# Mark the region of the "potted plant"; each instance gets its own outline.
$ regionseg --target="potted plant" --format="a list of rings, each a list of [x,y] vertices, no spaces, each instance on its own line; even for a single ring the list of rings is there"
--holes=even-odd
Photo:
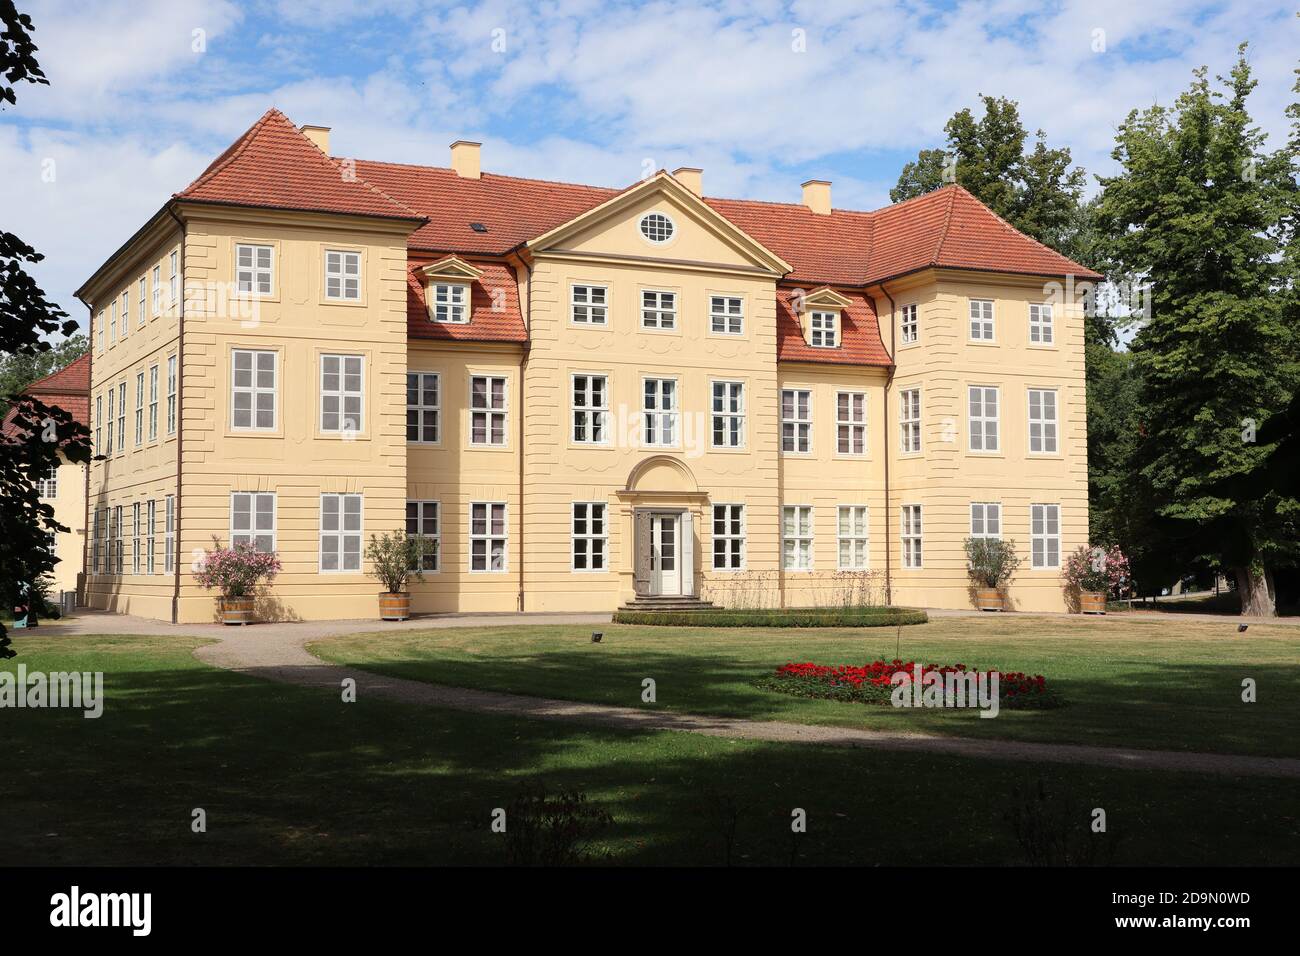
[[[379,594],[379,610],[381,620],[402,621],[410,618],[410,593],[405,590],[408,579],[412,576],[423,582],[422,564],[425,556],[431,554],[436,555],[437,539],[416,535],[408,535],[404,530],[370,536],[366,554],[371,564],[369,574],[383,584],[385,590]]]
[[[1118,592],[1127,582],[1129,574],[1128,560],[1119,548],[1082,545],[1067,557],[1062,573],[1067,590],[1073,596],[1080,613],[1089,614],[1105,614],[1108,596],[1113,591]]]
[[[257,591],[265,583],[269,583],[281,569],[281,562],[274,552],[260,552],[249,543],[240,543],[231,548],[223,548],[214,537],[214,549],[206,551],[197,564],[194,578],[206,589],[217,589],[219,593],[219,611],[222,624],[252,624]]]
[[[976,605],[980,610],[1001,611],[1005,609],[1003,590],[1021,563],[1021,559],[1016,552],[1014,540],[982,537],[969,537],[963,542],[968,561],[968,573],[976,587]]]

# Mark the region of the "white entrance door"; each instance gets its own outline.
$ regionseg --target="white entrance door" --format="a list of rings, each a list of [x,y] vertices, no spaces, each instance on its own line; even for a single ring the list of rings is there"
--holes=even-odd
[[[657,595],[682,595],[680,514],[652,514],[651,519],[651,591]]]

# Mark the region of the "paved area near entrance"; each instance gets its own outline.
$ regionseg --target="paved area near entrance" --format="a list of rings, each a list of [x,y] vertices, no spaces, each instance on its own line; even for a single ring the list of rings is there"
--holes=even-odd
[[[196,649],[195,656],[206,663],[260,678],[314,688],[331,695],[340,694],[343,679],[355,680],[359,699],[372,695],[409,704],[584,723],[632,730],[689,732],[724,738],[830,745],[878,750],[920,752],[979,759],[1080,764],[1106,767],[1300,778],[1300,759],[957,738],[781,722],[711,717],[648,709],[616,707],[428,684],[329,664],[312,655],[305,646],[308,642],[331,636],[389,629],[412,630],[447,627],[559,624],[598,625],[609,620],[609,615],[512,614],[435,616],[398,624],[369,621],[337,621],[226,627],[218,625],[173,625],[135,617],[82,610],[73,620],[40,625],[44,634],[192,634],[212,638],[215,642]]]

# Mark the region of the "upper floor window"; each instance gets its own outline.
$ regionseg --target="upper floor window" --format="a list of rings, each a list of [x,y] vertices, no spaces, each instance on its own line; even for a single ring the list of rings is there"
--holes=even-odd
[[[436,373],[407,373],[407,442],[434,444],[440,441],[440,376]]]
[[[167,434],[172,434],[176,431],[177,413],[177,356],[168,356],[167,362],[166,397],[166,420]]]
[[[1031,344],[1042,344],[1046,345],[1054,343],[1053,309],[1051,303],[1037,304],[1032,302],[1029,306],[1029,338]]]
[[[604,444],[608,442],[608,427],[609,407],[607,377],[603,375],[574,375],[572,379],[572,441],[581,444]]]
[[[679,411],[676,380],[663,378],[646,378],[644,382],[643,409],[643,435],[645,444],[655,446],[668,446],[675,445],[677,441],[677,428]]]
[[[743,382],[725,381],[713,381],[712,386],[712,446],[720,448],[740,448],[744,446],[745,438],[745,413],[744,386]]]
[[[903,344],[916,343],[919,339],[919,328],[918,305],[912,304],[901,307],[901,340]]]
[[[971,341],[994,341],[994,304],[992,300],[971,299],[969,302],[970,336]]]
[[[244,294],[267,296],[272,294],[273,284],[273,246],[267,245],[237,244],[236,249],[236,279],[237,291]],[[173,301],[176,294],[173,288]]]
[[[144,276],[140,276],[137,285],[137,321],[139,326],[143,326],[146,321],[146,280]]]
[[[663,291],[642,290],[642,327],[650,329],[670,330],[676,328],[676,293]]]
[[[354,251],[325,250],[325,298],[349,301],[360,301],[360,281],[361,253]]]
[[[999,432],[998,389],[994,387],[970,386],[968,392],[969,442],[971,451],[996,452],[999,448]]]
[[[605,326],[608,321],[608,287],[599,285],[573,285],[571,292],[572,321],[576,324],[596,325]]]
[[[162,286],[161,285],[161,266],[155,265],[151,271],[151,305],[152,315],[156,316],[161,314]]]
[[[505,446],[507,442],[506,435],[507,413],[507,381],[505,377],[487,376],[472,376],[471,381],[470,444],[478,446]]]
[[[118,308],[118,304],[115,298],[110,306],[109,342],[110,346],[116,344],[117,338]]]
[[[469,320],[469,286],[459,283],[436,283],[431,286],[432,300],[432,317],[435,322],[455,324],[466,324]]]
[[[123,292],[120,299],[121,303],[121,336],[124,340],[129,335],[130,315],[129,290]]]
[[[98,315],[97,323],[98,351],[102,353],[105,348],[105,313],[102,309]]]
[[[642,235],[647,241],[657,244],[666,243],[672,238],[675,232],[674,222],[665,213],[653,212],[643,216],[639,223],[639,228]]]
[[[860,456],[866,454],[866,392],[838,392],[836,398],[837,452],[842,455]]]
[[[827,348],[836,348],[839,343],[838,327],[839,323],[839,313],[828,311],[812,311],[810,318],[810,345],[814,347]]]
[[[921,393],[919,388],[900,390],[900,448],[903,453],[921,452]]]
[[[141,371],[136,375],[136,391],[134,413],[134,442],[136,446],[140,446],[144,439],[145,376],[145,372]]]
[[[158,430],[158,407],[159,385],[159,366],[155,364],[149,367],[149,415],[148,438],[151,442],[157,438]]]
[[[321,414],[320,427],[322,432],[355,433],[362,431],[362,418],[364,411],[363,370],[363,357],[359,355],[344,355],[326,354],[321,356]]]
[[[114,429],[116,397],[116,390],[115,386],[110,385],[107,393],[108,403],[108,407],[106,436],[107,440],[105,448],[105,454],[111,456],[114,449]]]
[[[172,251],[169,257],[169,271],[170,294],[171,302],[174,307],[178,305],[180,300],[180,281],[178,263],[178,252]]]
[[[94,450],[96,455],[102,454],[103,403],[103,395],[96,396],[95,403],[95,410]]]
[[[1029,449],[1030,453],[1053,454],[1058,452],[1057,431],[1057,394],[1055,390],[1030,389],[1028,393],[1029,423]]]
[[[236,429],[271,430],[276,428],[277,362],[277,353],[270,351],[258,351],[237,349],[232,351],[232,427]]]
[[[240,544],[248,544],[261,553],[271,553],[276,550],[275,527],[275,493],[245,493],[237,492],[231,494],[230,540],[232,548]]]
[[[125,433],[127,398],[127,383],[124,381],[118,384],[118,412],[117,423],[118,433],[117,437],[119,454],[126,451]]]
[[[58,466],[56,465],[51,467],[45,476],[38,481],[38,493],[41,498],[50,499],[57,497],[58,485]]]
[[[781,393],[781,436],[783,452],[806,453],[811,452],[811,410],[812,394],[810,390],[794,389],[784,389]]]
[[[743,333],[743,301],[741,297],[721,296],[710,296],[710,326],[712,333],[721,334],[739,335]]]

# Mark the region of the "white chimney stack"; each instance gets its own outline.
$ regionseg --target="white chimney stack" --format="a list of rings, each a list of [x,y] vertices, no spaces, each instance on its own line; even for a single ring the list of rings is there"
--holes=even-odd
[[[480,153],[481,143],[461,140],[451,143],[451,166],[460,178],[481,179]]]
[[[330,127],[307,125],[303,125],[300,129],[302,133],[322,151],[329,156],[330,142]]]
[[[819,180],[810,180],[802,184],[803,204],[813,212],[820,215],[829,215],[831,211],[831,182]]]
[[[682,167],[673,171],[672,175],[680,184],[684,186],[697,196],[702,196],[702,169],[693,167]]]

